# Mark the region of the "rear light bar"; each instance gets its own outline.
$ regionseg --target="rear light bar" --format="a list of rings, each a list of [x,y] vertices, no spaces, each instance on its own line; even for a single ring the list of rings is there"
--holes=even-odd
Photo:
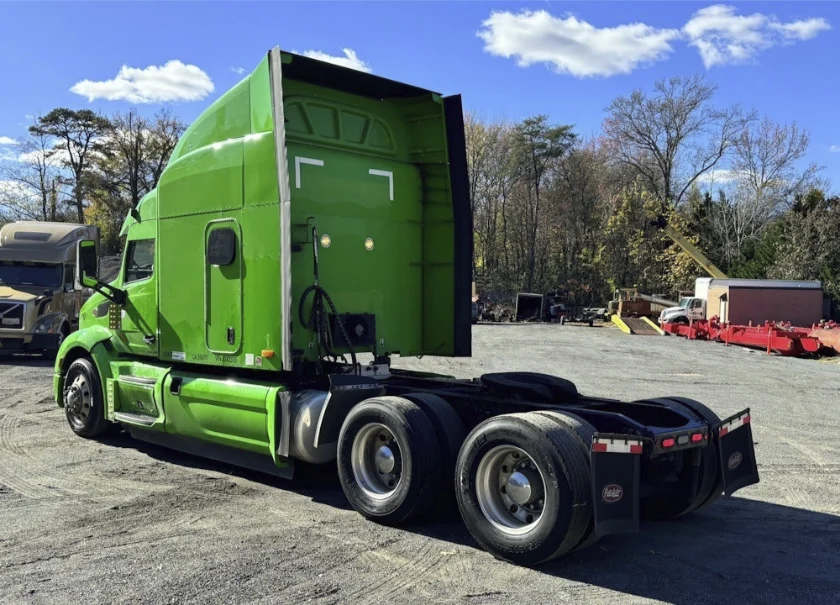
[[[659,442],[660,448],[666,450],[684,446],[700,444],[707,439],[707,435],[703,432],[694,432],[692,433],[687,433],[665,437]]]

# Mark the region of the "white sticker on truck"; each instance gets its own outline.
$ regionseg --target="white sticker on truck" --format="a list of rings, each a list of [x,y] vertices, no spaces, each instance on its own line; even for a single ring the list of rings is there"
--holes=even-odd
[[[186,357],[185,352],[174,351],[170,354],[173,360],[181,361],[185,361]]]
[[[248,352],[245,356],[245,364],[248,366],[253,366],[254,364],[254,354]]]

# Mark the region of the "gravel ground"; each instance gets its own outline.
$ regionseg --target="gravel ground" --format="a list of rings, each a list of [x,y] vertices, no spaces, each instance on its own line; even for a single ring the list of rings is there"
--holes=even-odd
[[[395,365],[471,377],[488,371],[525,370],[553,373],[574,380],[583,393],[625,398],[680,395],[701,399],[723,417],[750,405],[762,482],[677,523],[644,524],[642,533],[604,538],[593,547],[534,570],[508,565],[477,549],[459,520],[394,530],[366,521],[347,506],[332,468],[288,483],[116,437],[104,443],[74,437],[51,397],[51,364],[41,359],[0,359],[0,603],[552,603],[569,602],[774,603],[839,602],[840,594],[840,428],[840,368],[837,363],[778,358],[736,347],[659,337],[626,336],[611,328],[533,325],[475,326],[473,359],[399,359]]]

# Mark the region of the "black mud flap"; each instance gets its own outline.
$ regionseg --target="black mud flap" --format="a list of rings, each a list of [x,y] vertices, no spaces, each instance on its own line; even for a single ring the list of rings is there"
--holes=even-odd
[[[758,483],[759,479],[750,422],[750,410],[748,408],[722,421],[717,429],[719,445],[721,467],[726,497],[730,497],[737,490],[750,485]]]
[[[631,532],[639,531],[639,482],[640,460],[643,449],[643,440],[636,438],[631,438],[626,435],[596,433],[593,437],[591,452],[591,474],[595,528],[597,535]]]

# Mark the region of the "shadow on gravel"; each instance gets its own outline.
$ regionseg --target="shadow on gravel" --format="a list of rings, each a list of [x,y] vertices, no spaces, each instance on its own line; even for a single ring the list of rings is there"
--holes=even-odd
[[[55,361],[52,356],[35,354],[31,355],[17,354],[5,352],[0,352],[0,365],[11,365],[27,367],[53,367]]]
[[[710,603],[773,603],[836,602],[840,587],[840,516],[833,515],[736,497],[730,500],[721,499],[705,511],[676,521],[643,524],[641,533],[609,536],[588,548],[535,568],[535,572],[641,597],[682,605]],[[133,440],[124,433],[103,441],[106,445],[136,449],[159,461],[223,473],[302,495],[316,502],[350,511],[333,466],[299,465],[297,479],[288,481]],[[444,521],[412,524],[399,529],[480,551],[462,523],[456,509]]]

